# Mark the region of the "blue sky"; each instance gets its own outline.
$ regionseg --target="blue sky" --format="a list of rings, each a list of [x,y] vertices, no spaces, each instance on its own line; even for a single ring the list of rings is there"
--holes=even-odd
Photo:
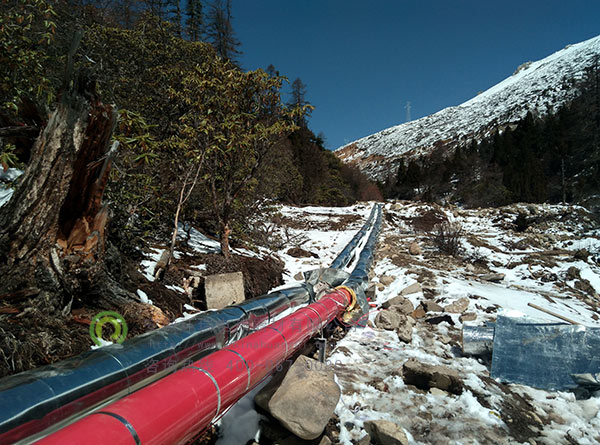
[[[329,149],[406,121],[406,101],[411,101],[411,117],[415,119],[463,102],[511,75],[520,63],[542,58],[570,44],[585,40],[600,34],[600,0],[430,0],[371,0],[233,0],[234,27],[242,45],[241,66],[246,69],[265,68],[271,63],[292,81],[299,76],[307,86],[307,99],[316,107],[308,124],[315,133],[324,132]]]

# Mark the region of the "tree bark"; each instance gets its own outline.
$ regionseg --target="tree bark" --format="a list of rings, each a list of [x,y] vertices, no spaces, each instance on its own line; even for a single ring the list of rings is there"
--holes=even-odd
[[[10,294],[26,289],[37,289],[47,297],[51,296],[56,308],[64,312],[65,298],[72,300],[74,295],[99,295],[92,291],[106,281],[106,272],[103,262],[105,250],[105,229],[109,215],[108,208],[101,203],[116,145],[109,151],[109,145],[118,115],[112,106],[103,104],[94,96],[87,79],[81,76],[74,83],[73,89],[64,95],[32,149],[31,160],[20,180],[10,202],[0,209],[0,279],[0,294]],[[111,292],[112,286],[107,286],[110,301],[126,301],[121,292]]]
[[[228,260],[231,258],[229,239],[231,232],[231,228],[228,221],[221,226],[220,243],[221,251],[224,257]]]

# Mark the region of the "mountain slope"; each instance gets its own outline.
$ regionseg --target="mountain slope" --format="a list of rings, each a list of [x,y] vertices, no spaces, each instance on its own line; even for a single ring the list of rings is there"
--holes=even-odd
[[[538,116],[550,113],[577,96],[577,82],[584,77],[586,69],[598,63],[600,55],[600,35],[583,42],[569,46],[539,61],[525,63],[510,77],[461,105],[447,108],[429,116],[393,127],[358,140],[336,150],[336,155],[344,162],[353,164],[374,179],[384,180],[400,158],[413,158],[429,154],[436,146],[443,145],[451,149],[475,139],[479,140],[490,135],[492,131],[523,119],[529,111]]]

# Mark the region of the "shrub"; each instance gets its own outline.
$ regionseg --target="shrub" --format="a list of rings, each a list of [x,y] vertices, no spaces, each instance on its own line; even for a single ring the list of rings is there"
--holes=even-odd
[[[442,253],[457,257],[459,256],[462,250],[462,240],[464,237],[464,230],[461,223],[454,221],[448,221],[434,226],[432,233],[433,241],[436,246]]]

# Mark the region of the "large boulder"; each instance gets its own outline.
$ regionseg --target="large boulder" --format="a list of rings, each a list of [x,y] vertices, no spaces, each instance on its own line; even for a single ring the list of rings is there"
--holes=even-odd
[[[383,303],[382,306],[384,309],[388,309],[394,307],[397,312],[400,312],[405,314],[409,314],[414,311],[414,307],[411,301],[401,295],[392,298]]]
[[[374,323],[377,328],[387,330],[393,330],[397,329],[400,325],[402,320],[399,312],[389,309],[387,310],[383,310],[378,313],[375,318]]]
[[[410,359],[403,365],[402,372],[404,383],[408,385],[413,385],[419,389],[428,390],[432,388],[437,388],[458,395],[462,393],[463,385],[462,379],[458,375],[457,371],[445,366],[424,364],[414,359]]]
[[[393,422],[385,420],[370,420],[365,422],[364,423],[364,428],[368,433],[371,439],[371,442],[376,445],[409,445],[408,439],[404,431],[400,426]]]
[[[320,436],[323,432],[333,414],[341,394],[340,388],[335,381],[333,369],[324,364],[305,356],[300,356],[290,368],[279,387],[268,402],[268,408],[271,415],[275,418],[288,430],[295,435],[306,440],[313,440]]]

